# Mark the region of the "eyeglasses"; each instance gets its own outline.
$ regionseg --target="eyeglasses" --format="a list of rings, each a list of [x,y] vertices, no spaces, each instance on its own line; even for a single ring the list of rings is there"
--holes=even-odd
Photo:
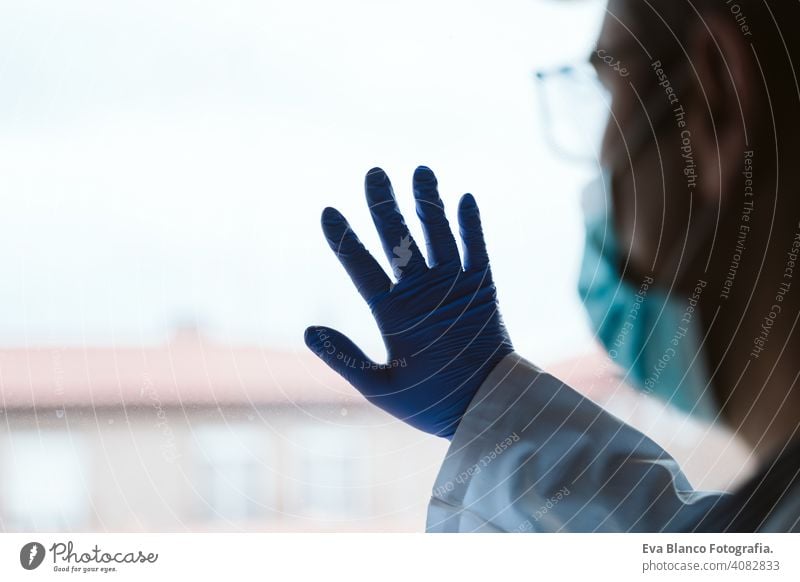
[[[537,83],[541,117],[546,139],[553,150],[566,159],[595,165],[599,163],[603,139],[612,116],[612,101],[610,93],[600,80],[592,63],[584,61],[550,70],[540,70],[533,73]],[[633,103],[638,103],[645,117],[638,130],[625,136],[623,154],[628,157],[641,148],[648,136],[652,137],[657,125],[665,120],[674,104],[659,89],[654,83],[645,94],[640,95],[631,83]],[[674,77],[671,82],[676,94],[680,94],[689,78],[689,69],[685,67],[672,67]],[[620,123],[627,121],[614,119],[621,133]],[[671,64],[674,59],[670,58],[667,62]]]
[[[549,70],[539,70],[534,72],[534,78],[537,84],[541,117],[546,139],[552,149],[564,158],[583,163],[597,163],[600,157],[600,147],[611,113],[611,95],[600,81],[594,67],[586,61]]]

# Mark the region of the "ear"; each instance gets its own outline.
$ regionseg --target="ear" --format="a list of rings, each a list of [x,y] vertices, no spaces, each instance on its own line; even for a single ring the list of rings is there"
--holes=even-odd
[[[750,149],[755,128],[749,123],[755,108],[756,88],[761,82],[757,66],[749,44],[733,21],[714,11],[703,15],[691,29],[688,42],[689,60],[687,103],[687,119],[699,176],[697,186],[700,196],[709,201],[716,201],[739,189],[739,178],[746,150]]]

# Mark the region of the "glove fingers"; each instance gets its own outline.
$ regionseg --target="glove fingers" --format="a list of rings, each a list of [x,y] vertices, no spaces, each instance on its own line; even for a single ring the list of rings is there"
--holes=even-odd
[[[465,194],[460,201],[458,214],[460,227],[460,235],[462,240],[464,253],[464,270],[482,270],[488,268],[489,261],[483,234],[478,207],[474,198],[471,194]]]
[[[387,292],[391,286],[391,281],[381,267],[364,246],[350,227],[346,220],[336,209],[326,208],[322,215],[322,229],[328,243],[348,273],[362,297],[369,303],[378,295]]]
[[[396,202],[391,184],[384,171],[379,168],[374,168],[368,172],[365,181],[366,198],[369,205],[371,214],[386,254],[391,264],[395,278],[400,280],[403,276],[423,272],[427,269],[425,260],[416,244],[411,236]]]
[[[426,241],[428,261],[431,267],[454,261],[460,261],[457,246],[444,211],[444,206],[438,191],[438,182],[433,172],[425,166],[420,166],[415,171],[413,181],[413,188],[416,201],[416,208],[417,214],[422,224]]]
[[[312,326],[306,329],[304,338],[307,346],[331,368],[340,375],[365,396],[384,390],[385,368],[377,364],[365,355],[363,351],[348,338],[336,330],[320,326]]]

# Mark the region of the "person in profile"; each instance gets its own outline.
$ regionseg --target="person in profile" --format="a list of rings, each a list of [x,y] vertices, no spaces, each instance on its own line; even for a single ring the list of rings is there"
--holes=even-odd
[[[413,182],[416,209],[425,237],[425,255],[410,235],[386,173],[375,167],[366,176],[367,203],[393,271],[391,279],[360,241],[338,210],[326,208],[321,223],[329,244],[372,311],[385,341],[388,365],[373,362],[341,332],[316,325],[305,330],[306,344],[371,402],[414,427],[452,441],[434,488],[428,515],[427,531],[630,531],[653,532],[733,531],[800,532],[800,442],[799,350],[800,272],[799,119],[800,85],[794,63],[800,61],[800,39],[783,24],[800,22],[800,3],[741,1],[735,15],[725,3],[708,0],[611,0],[591,62],[609,118],[595,161],[599,173],[586,195],[587,244],[579,288],[599,339],[618,353],[630,379],[691,413],[726,424],[744,438],[765,463],[760,473],[733,494],[694,490],[675,461],[660,446],[517,353],[501,317],[476,199],[467,193],[457,206],[461,252],[446,217],[435,174],[424,165],[416,169]]]

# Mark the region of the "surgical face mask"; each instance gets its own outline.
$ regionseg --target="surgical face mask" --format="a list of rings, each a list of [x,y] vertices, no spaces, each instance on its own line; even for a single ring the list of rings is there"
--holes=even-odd
[[[583,197],[586,231],[585,251],[579,278],[579,291],[595,333],[612,358],[625,372],[628,383],[645,392],[660,397],[676,407],[701,417],[714,418],[718,411],[701,349],[701,324],[696,297],[676,296],[657,288],[652,277],[633,283],[621,278],[619,254],[612,217],[611,173],[604,169],[598,178],[587,187]],[[621,121],[611,116],[611,96],[601,84],[593,67],[583,63],[536,73],[545,134],[554,150],[566,159],[598,165],[602,137],[610,121],[618,126]],[[634,158],[644,145],[656,125],[670,115],[670,103],[657,91],[648,98],[650,127],[644,127],[624,142],[626,159]],[[676,260],[691,258],[704,241],[697,240],[693,249],[675,248],[665,264],[674,266]],[[698,218],[701,232],[711,233],[716,215],[714,208],[703,208]],[[672,84],[678,92],[687,79],[688,68],[672,71]],[[702,295],[704,289],[700,286],[694,294]]]
[[[612,217],[611,194],[612,180],[609,172],[605,171],[584,190],[583,205],[586,227],[585,249],[579,279],[579,292],[597,337],[613,360],[625,371],[627,382],[645,393],[652,394],[685,411],[709,419],[715,418],[718,412],[701,349],[701,325],[696,296],[703,294],[702,282],[691,296],[677,296],[656,288],[652,276],[633,283],[623,279],[619,271],[619,254]]]

